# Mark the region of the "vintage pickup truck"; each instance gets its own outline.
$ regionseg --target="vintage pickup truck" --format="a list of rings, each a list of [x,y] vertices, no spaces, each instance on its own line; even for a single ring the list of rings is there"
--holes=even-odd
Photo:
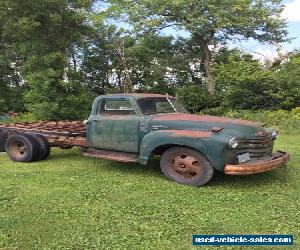
[[[31,123],[0,124],[0,151],[6,151],[11,159],[18,162],[28,162],[46,159],[50,153],[50,147],[70,148],[78,145],[82,150],[84,155],[104,159],[125,162],[136,162],[146,165],[150,157],[154,155],[161,155],[160,165],[162,172],[170,179],[182,184],[201,186],[209,182],[213,176],[215,169],[229,175],[246,175],[268,171],[285,165],[290,158],[285,152],[279,151],[273,153],[273,145],[278,133],[275,130],[264,128],[262,124],[249,121],[202,115],[195,115],[189,114],[176,98],[167,95],[151,94],[117,94],[100,96],[95,99],[90,116],[85,122],[75,121],[46,121]]]

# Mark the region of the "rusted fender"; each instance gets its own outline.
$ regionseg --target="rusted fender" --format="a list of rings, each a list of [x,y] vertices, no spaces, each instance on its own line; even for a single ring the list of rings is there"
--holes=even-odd
[[[145,135],[141,143],[140,152],[139,163],[143,164],[147,164],[148,160],[152,153],[155,149],[161,146],[171,145],[178,146],[184,146],[192,148],[198,151],[207,158],[216,169],[223,171],[225,165],[225,161],[232,155],[227,155],[232,152],[229,150],[225,150],[231,137],[224,135],[221,136],[217,134],[210,131],[181,130],[158,130],[156,131],[152,131]]]

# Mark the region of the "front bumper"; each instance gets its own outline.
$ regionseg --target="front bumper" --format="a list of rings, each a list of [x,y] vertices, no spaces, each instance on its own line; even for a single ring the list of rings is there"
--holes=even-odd
[[[252,163],[248,163],[233,165],[226,165],[224,169],[224,173],[228,175],[249,175],[264,172],[269,171],[282,166],[286,165],[289,160],[289,156],[287,153],[280,151],[276,152],[278,153],[273,154],[273,156],[270,160],[264,161],[259,161]]]

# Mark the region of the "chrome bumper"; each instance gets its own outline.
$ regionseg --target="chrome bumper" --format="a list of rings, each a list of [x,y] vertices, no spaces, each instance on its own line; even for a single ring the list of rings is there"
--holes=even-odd
[[[252,163],[248,163],[233,165],[226,165],[224,169],[224,173],[228,175],[249,175],[264,172],[269,171],[282,166],[286,165],[290,158],[288,154],[284,152],[280,151],[279,151],[275,154],[273,154],[273,159],[265,161],[259,161]]]

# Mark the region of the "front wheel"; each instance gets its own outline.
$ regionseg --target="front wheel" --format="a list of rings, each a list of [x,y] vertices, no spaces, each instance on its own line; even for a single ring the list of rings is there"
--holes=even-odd
[[[160,163],[161,169],[165,176],[174,181],[178,183],[183,184],[195,186],[202,186],[209,182],[213,178],[214,169],[208,160],[201,154],[195,150],[183,147],[174,147],[165,151],[162,156]]]

